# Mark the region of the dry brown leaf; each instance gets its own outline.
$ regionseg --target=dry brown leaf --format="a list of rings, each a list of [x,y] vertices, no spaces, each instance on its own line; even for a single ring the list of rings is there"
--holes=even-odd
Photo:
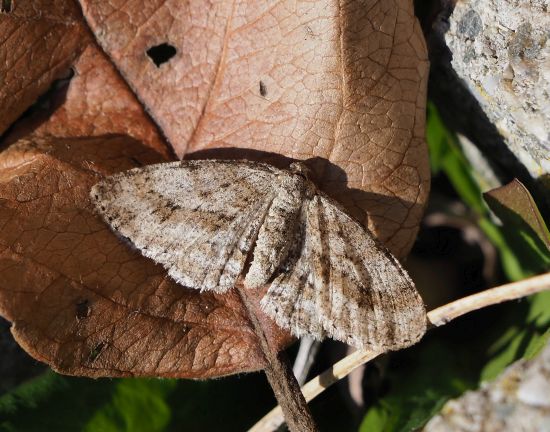
[[[137,323],[136,313],[140,308],[139,302],[124,297],[133,295],[134,290],[119,292],[123,304],[101,301],[101,297],[109,297],[110,281],[99,278],[91,295],[85,286],[78,286],[53,263],[35,263],[31,254],[38,251],[25,249],[23,244],[31,238],[26,236],[20,244],[11,244],[3,248],[2,257],[16,265],[0,269],[0,274],[7,280],[13,279],[12,267],[23,273],[23,281],[36,289],[25,297],[13,296],[14,285],[0,286],[0,302],[4,304],[3,316],[15,322],[13,331],[20,344],[35,357],[64,373],[91,376],[144,375],[191,377],[217,376],[262,368],[264,362],[241,302],[236,293],[224,300],[208,295],[200,297],[196,291],[185,290],[186,295],[182,295],[172,282],[161,280],[166,274],[156,267],[156,279],[143,290],[142,297],[154,292],[155,285],[161,287],[166,305],[181,303],[179,313],[190,307],[194,314],[191,318],[199,328],[189,341],[181,340],[176,346],[170,339],[182,335],[181,328],[188,324],[176,315],[172,322],[157,314],[145,307]],[[31,169],[38,174],[52,165],[59,169],[68,161],[88,161],[81,145],[92,146],[85,151],[105,161],[112,159],[112,150],[99,139],[70,140],[62,139],[122,133],[138,139],[166,156],[170,154],[159,133],[116,70],[94,44],[90,43],[73,66],[75,75],[71,81],[62,105],[42,124],[44,113],[40,112],[17,126],[9,141],[33,128],[33,136],[14,145],[0,156],[0,172],[13,181],[13,167],[27,164],[28,160],[52,158],[51,149],[69,143],[59,161],[58,155],[53,156],[56,163],[40,163]],[[90,304],[90,297],[95,297],[95,309],[102,313],[87,323],[89,329],[101,326],[113,334],[99,341],[80,333],[77,342],[71,342],[79,326],[49,327],[54,318],[49,314],[36,314],[35,310],[44,300],[54,304],[52,311],[67,310],[69,322],[73,318],[75,307],[85,311]],[[60,284],[67,285],[61,295],[58,290],[52,298],[40,293],[42,278],[31,279],[37,265],[45,272],[58,275]],[[265,318],[264,330],[275,351],[290,342],[289,336]],[[121,345],[139,339],[141,344],[120,358],[106,350],[115,334],[124,336]],[[88,273],[88,261],[78,261],[79,253],[88,256],[90,252],[77,248],[70,251],[65,258],[77,260],[74,269]],[[142,149],[137,144],[135,157],[131,149],[132,140],[124,140],[127,168],[133,166]],[[20,215],[0,206],[0,219],[19,225]],[[73,182],[85,192],[96,180],[78,178]],[[88,233],[87,241],[102,244],[105,233]],[[210,307],[223,312],[222,319],[212,317],[207,312]],[[103,267],[112,268],[112,263],[104,261],[96,264],[99,273],[104,272]],[[99,348],[103,360],[88,364],[88,356],[95,357]],[[154,366],[154,355],[166,355],[159,368]],[[141,331],[148,328],[151,334],[145,339],[131,328]],[[44,215],[34,212],[26,216],[42,221]],[[11,236],[13,231],[0,232],[0,245],[4,237]],[[140,355],[140,349],[158,350],[152,354]],[[85,303],[75,306],[75,298],[87,298]],[[35,187],[32,181],[21,185],[22,189]],[[133,303],[131,312],[124,307],[126,301]],[[158,336],[168,334],[163,341]],[[214,364],[215,355],[221,358]],[[76,212],[78,203],[72,203]],[[170,371],[169,362],[175,363]],[[72,204],[66,203],[68,212]],[[252,303],[260,299],[253,296]],[[117,238],[111,240],[113,247]]]
[[[226,147],[230,156],[243,156],[242,149],[254,150],[245,156],[269,162],[272,153],[299,159],[315,158],[318,184],[364,222],[399,256],[404,257],[412,245],[428,192],[429,172],[423,136],[426,74],[427,64],[424,43],[409,0],[337,2],[323,1],[216,2],[160,0],[150,2],[81,0],[84,12],[99,42],[180,155],[189,152],[205,156],[212,148]],[[118,240],[92,213],[86,194],[98,176],[160,159],[129,138],[77,138],[87,136],[123,132],[162,152],[162,140],[122,80],[100,52],[90,44],[76,65],[65,103],[34,134],[0,154],[0,313],[14,322],[15,337],[32,355],[64,373],[92,376],[148,375],[190,377],[208,377],[261,368],[264,361],[237,293],[224,297],[187,290],[166,279],[165,272]],[[68,66],[84,46],[79,36],[65,36],[74,43],[72,50],[60,42],[58,51],[33,50],[32,42],[21,41],[20,62],[34,72],[49,68],[25,100],[0,92],[0,101],[25,108],[50,85],[57,72]],[[146,51],[165,42],[176,47],[176,55],[158,68]],[[288,336],[260,314],[270,342],[276,351],[288,343]],[[71,2],[47,2],[51,13],[68,8],[62,19],[73,19]],[[44,2],[19,2],[18,7],[44,12]],[[43,30],[52,32],[66,21],[52,18]],[[6,21],[0,16],[0,37],[5,36]],[[25,86],[21,77],[14,85]],[[40,57],[38,66],[31,62]]]
[[[22,0],[12,2],[12,11],[0,14],[0,135],[42,94],[49,88],[52,82],[66,72],[81,51],[91,40],[83,22],[78,5],[72,0]]]
[[[168,157],[170,153],[155,124],[150,120],[142,107],[119,74],[96,44],[90,44],[84,51],[74,65],[74,76],[71,80],[64,103],[55,111],[51,117],[35,131],[33,135],[49,135],[59,137],[91,137],[109,134],[124,134],[136,139]]]
[[[196,290],[185,289],[169,279],[163,269],[120,241],[95,214],[88,200],[89,189],[102,175],[161,160],[159,155],[127,137],[72,139],[32,138],[19,142],[0,154],[0,307],[0,313],[13,323],[12,331],[19,343],[36,358],[47,363],[62,373],[89,376],[158,376],[202,378],[263,368],[263,358],[237,292],[226,295],[201,294]],[[264,327],[271,331],[268,336],[275,349],[281,349],[289,339],[267,318],[259,312]]]
[[[80,0],[84,13],[97,39],[161,128],[179,155],[219,147],[255,150],[280,154],[297,159],[318,158],[316,173],[322,188],[345,205],[352,214],[366,223],[397,256],[404,257],[413,243],[429,189],[429,169],[424,137],[427,62],[426,47],[410,0],[303,1],[283,0],[233,2],[222,0],[206,3],[202,1],[154,0],[146,3],[136,0]],[[158,66],[158,55],[148,50],[165,44],[177,49],[174,56]]]

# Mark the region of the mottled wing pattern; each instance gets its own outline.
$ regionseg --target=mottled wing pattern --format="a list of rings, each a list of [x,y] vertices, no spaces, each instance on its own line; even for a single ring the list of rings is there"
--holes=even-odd
[[[321,340],[325,335],[362,349],[383,350],[397,349],[413,344],[424,334],[426,327],[426,313],[423,303],[412,282],[397,260],[373,238],[372,234],[344,212],[340,207],[327,197],[319,194],[304,203],[302,211],[303,229],[301,237],[288,263],[275,278],[262,302],[262,307],[280,325],[291,330],[297,336],[309,334]]]
[[[165,163],[138,168],[108,177],[93,187],[91,197],[99,211],[110,225],[133,243],[146,256],[163,265],[177,282],[191,288],[224,292],[235,285],[236,280],[242,271],[247,255],[253,245],[262,222],[273,198],[273,185],[279,171],[268,165],[246,162],[208,160]]]

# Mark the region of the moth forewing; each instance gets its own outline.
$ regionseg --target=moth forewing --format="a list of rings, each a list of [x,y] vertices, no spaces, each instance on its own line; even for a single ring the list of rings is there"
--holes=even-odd
[[[91,198],[107,223],[118,232],[131,240],[144,255],[163,265],[175,281],[189,288],[224,292],[233,287],[240,274],[273,198],[272,184],[278,170],[264,164],[240,163],[238,169],[233,164],[221,161],[189,161],[158,164],[135,169],[107,177],[92,188]]]
[[[248,256],[252,262],[244,278],[246,286],[252,289],[271,283],[261,303],[265,311],[280,325],[298,335],[308,334],[320,339],[327,335],[360,348],[395,349],[415,343],[425,331],[426,317],[423,303],[412,282],[397,260],[377,242],[369,231],[345,213],[341,206],[320,192],[308,178],[303,164],[293,164],[291,172],[256,162],[205,160],[167,163],[138,168],[106,178],[92,189],[90,197],[108,224],[134,243],[144,254],[164,266],[175,280],[190,288],[223,292],[233,287],[242,272]]]

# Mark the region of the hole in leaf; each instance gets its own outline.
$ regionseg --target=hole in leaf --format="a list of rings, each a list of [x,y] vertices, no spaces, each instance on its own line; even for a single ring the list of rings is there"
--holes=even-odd
[[[146,51],[147,54],[155,64],[158,67],[167,62],[175,55],[177,51],[175,47],[166,43],[164,43],[159,45],[152,47]]]
[[[81,320],[86,318],[90,315],[91,311],[90,307],[89,302],[88,300],[82,300],[76,304],[76,315],[77,319]]]
[[[265,97],[267,94],[267,88],[264,82],[263,81],[259,81],[259,89],[261,96]]]
[[[14,7],[13,0],[1,0],[0,8],[0,12],[3,13],[8,13],[12,12]]]

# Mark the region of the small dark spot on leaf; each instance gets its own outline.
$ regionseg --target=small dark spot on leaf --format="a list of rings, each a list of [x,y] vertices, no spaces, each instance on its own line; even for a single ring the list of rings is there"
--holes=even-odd
[[[10,13],[13,11],[14,7],[14,0],[2,0],[1,3],[0,8],[0,12],[3,13]]]
[[[259,89],[261,96],[265,97],[267,94],[267,88],[264,82],[260,80],[259,83]]]
[[[172,57],[174,57],[177,51],[175,47],[171,45],[166,43],[162,43],[162,44],[152,47],[146,51],[147,54],[155,64],[158,68],[164,63],[168,62]]]
[[[104,342],[100,342],[93,347],[88,357],[88,362],[94,362],[99,356],[103,350],[107,345],[108,344]]]
[[[84,319],[90,316],[91,310],[88,300],[82,300],[76,304],[76,316],[78,320]]]

